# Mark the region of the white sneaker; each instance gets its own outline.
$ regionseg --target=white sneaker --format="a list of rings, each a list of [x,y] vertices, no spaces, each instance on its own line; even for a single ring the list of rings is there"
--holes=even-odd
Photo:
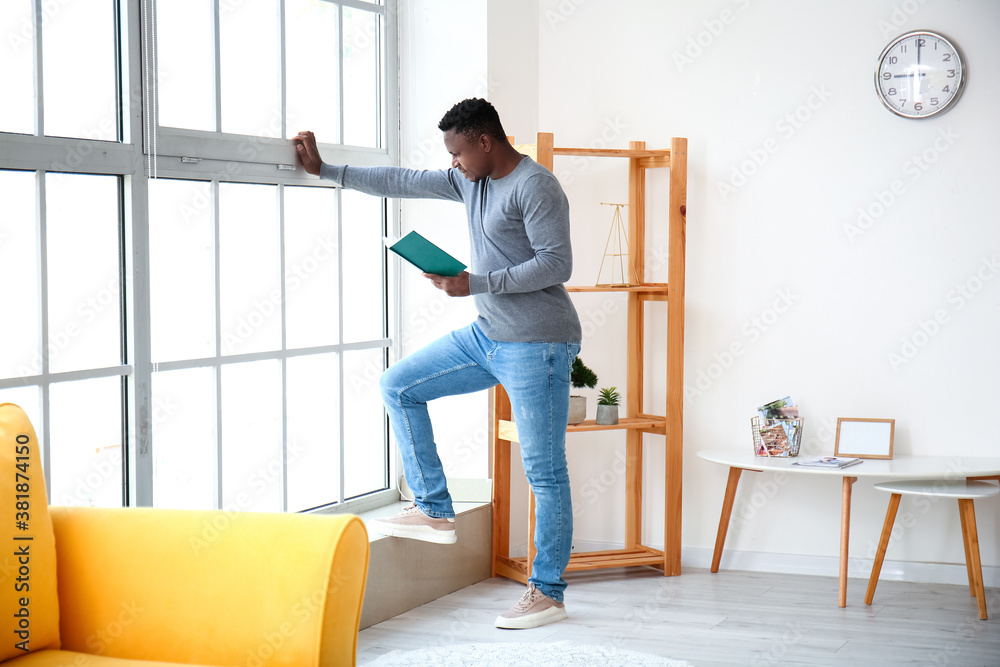
[[[534,584],[529,584],[528,589],[519,601],[508,611],[497,617],[495,624],[497,628],[512,629],[526,629],[538,627],[565,619],[567,615],[564,603],[553,600],[535,588]]]
[[[374,519],[370,523],[372,529],[384,535],[413,539],[442,544],[452,544],[457,541],[454,518],[437,518],[426,515],[414,503],[395,516],[379,519]]]

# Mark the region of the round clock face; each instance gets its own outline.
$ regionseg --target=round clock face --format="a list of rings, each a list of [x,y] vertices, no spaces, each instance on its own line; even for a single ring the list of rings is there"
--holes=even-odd
[[[875,85],[879,98],[888,109],[897,114],[909,118],[925,118],[941,113],[952,106],[962,91],[965,79],[965,68],[959,51],[944,36],[928,31],[915,31],[900,36],[887,46],[879,58],[875,74]]]

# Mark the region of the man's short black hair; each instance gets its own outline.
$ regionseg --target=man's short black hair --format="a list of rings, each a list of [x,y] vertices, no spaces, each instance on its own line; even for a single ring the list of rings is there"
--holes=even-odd
[[[470,98],[455,104],[440,120],[438,127],[443,133],[453,129],[455,133],[462,134],[470,141],[476,141],[483,133],[499,140],[506,140],[506,135],[500,121],[497,111],[487,100],[479,98]]]

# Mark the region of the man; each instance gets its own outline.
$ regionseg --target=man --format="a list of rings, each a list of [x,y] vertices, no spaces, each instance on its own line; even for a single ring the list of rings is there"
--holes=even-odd
[[[497,628],[533,628],[565,618],[563,573],[570,559],[573,516],[565,451],[571,366],[580,348],[581,328],[577,313],[563,285],[572,271],[568,201],[552,173],[515,150],[507,140],[495,108],[483,99],[467,99],[455,105],[438,123],[453,163],[447,171],[418,171],[392,167],[355,168],[322,163],[313,134],[305,131],[292,139],[305,170],[344,187],[382,197],[445,199],[465,203],[471,244],[471,269],[453,277],[424,274],[434,285],[454,298],[472,295],[479,315],[477,320],[395,363],[383,375],[380,386],[415,503],[399,515],[372,524],[385,534],[440,543],[455,543],[454,510],[434,441],[426,402],[438,397],[479,391],[501,383],[508,393],[519,436],[524,468],[536,499],[536,552],[529,587],[520,601],[496,620]]]

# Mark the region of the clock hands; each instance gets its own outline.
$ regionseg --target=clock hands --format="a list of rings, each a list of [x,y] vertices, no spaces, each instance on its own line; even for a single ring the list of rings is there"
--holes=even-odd
[[[910,68],[910,71],[902,74],[893,75],[893,78],[911,78],[913,81],[913,96],[915,100],[919,101],[921,97],[920,86],[920,82],[921,78],[927,76],[926,72],[919,71],[919,46],[918,48],[918,63]]]

